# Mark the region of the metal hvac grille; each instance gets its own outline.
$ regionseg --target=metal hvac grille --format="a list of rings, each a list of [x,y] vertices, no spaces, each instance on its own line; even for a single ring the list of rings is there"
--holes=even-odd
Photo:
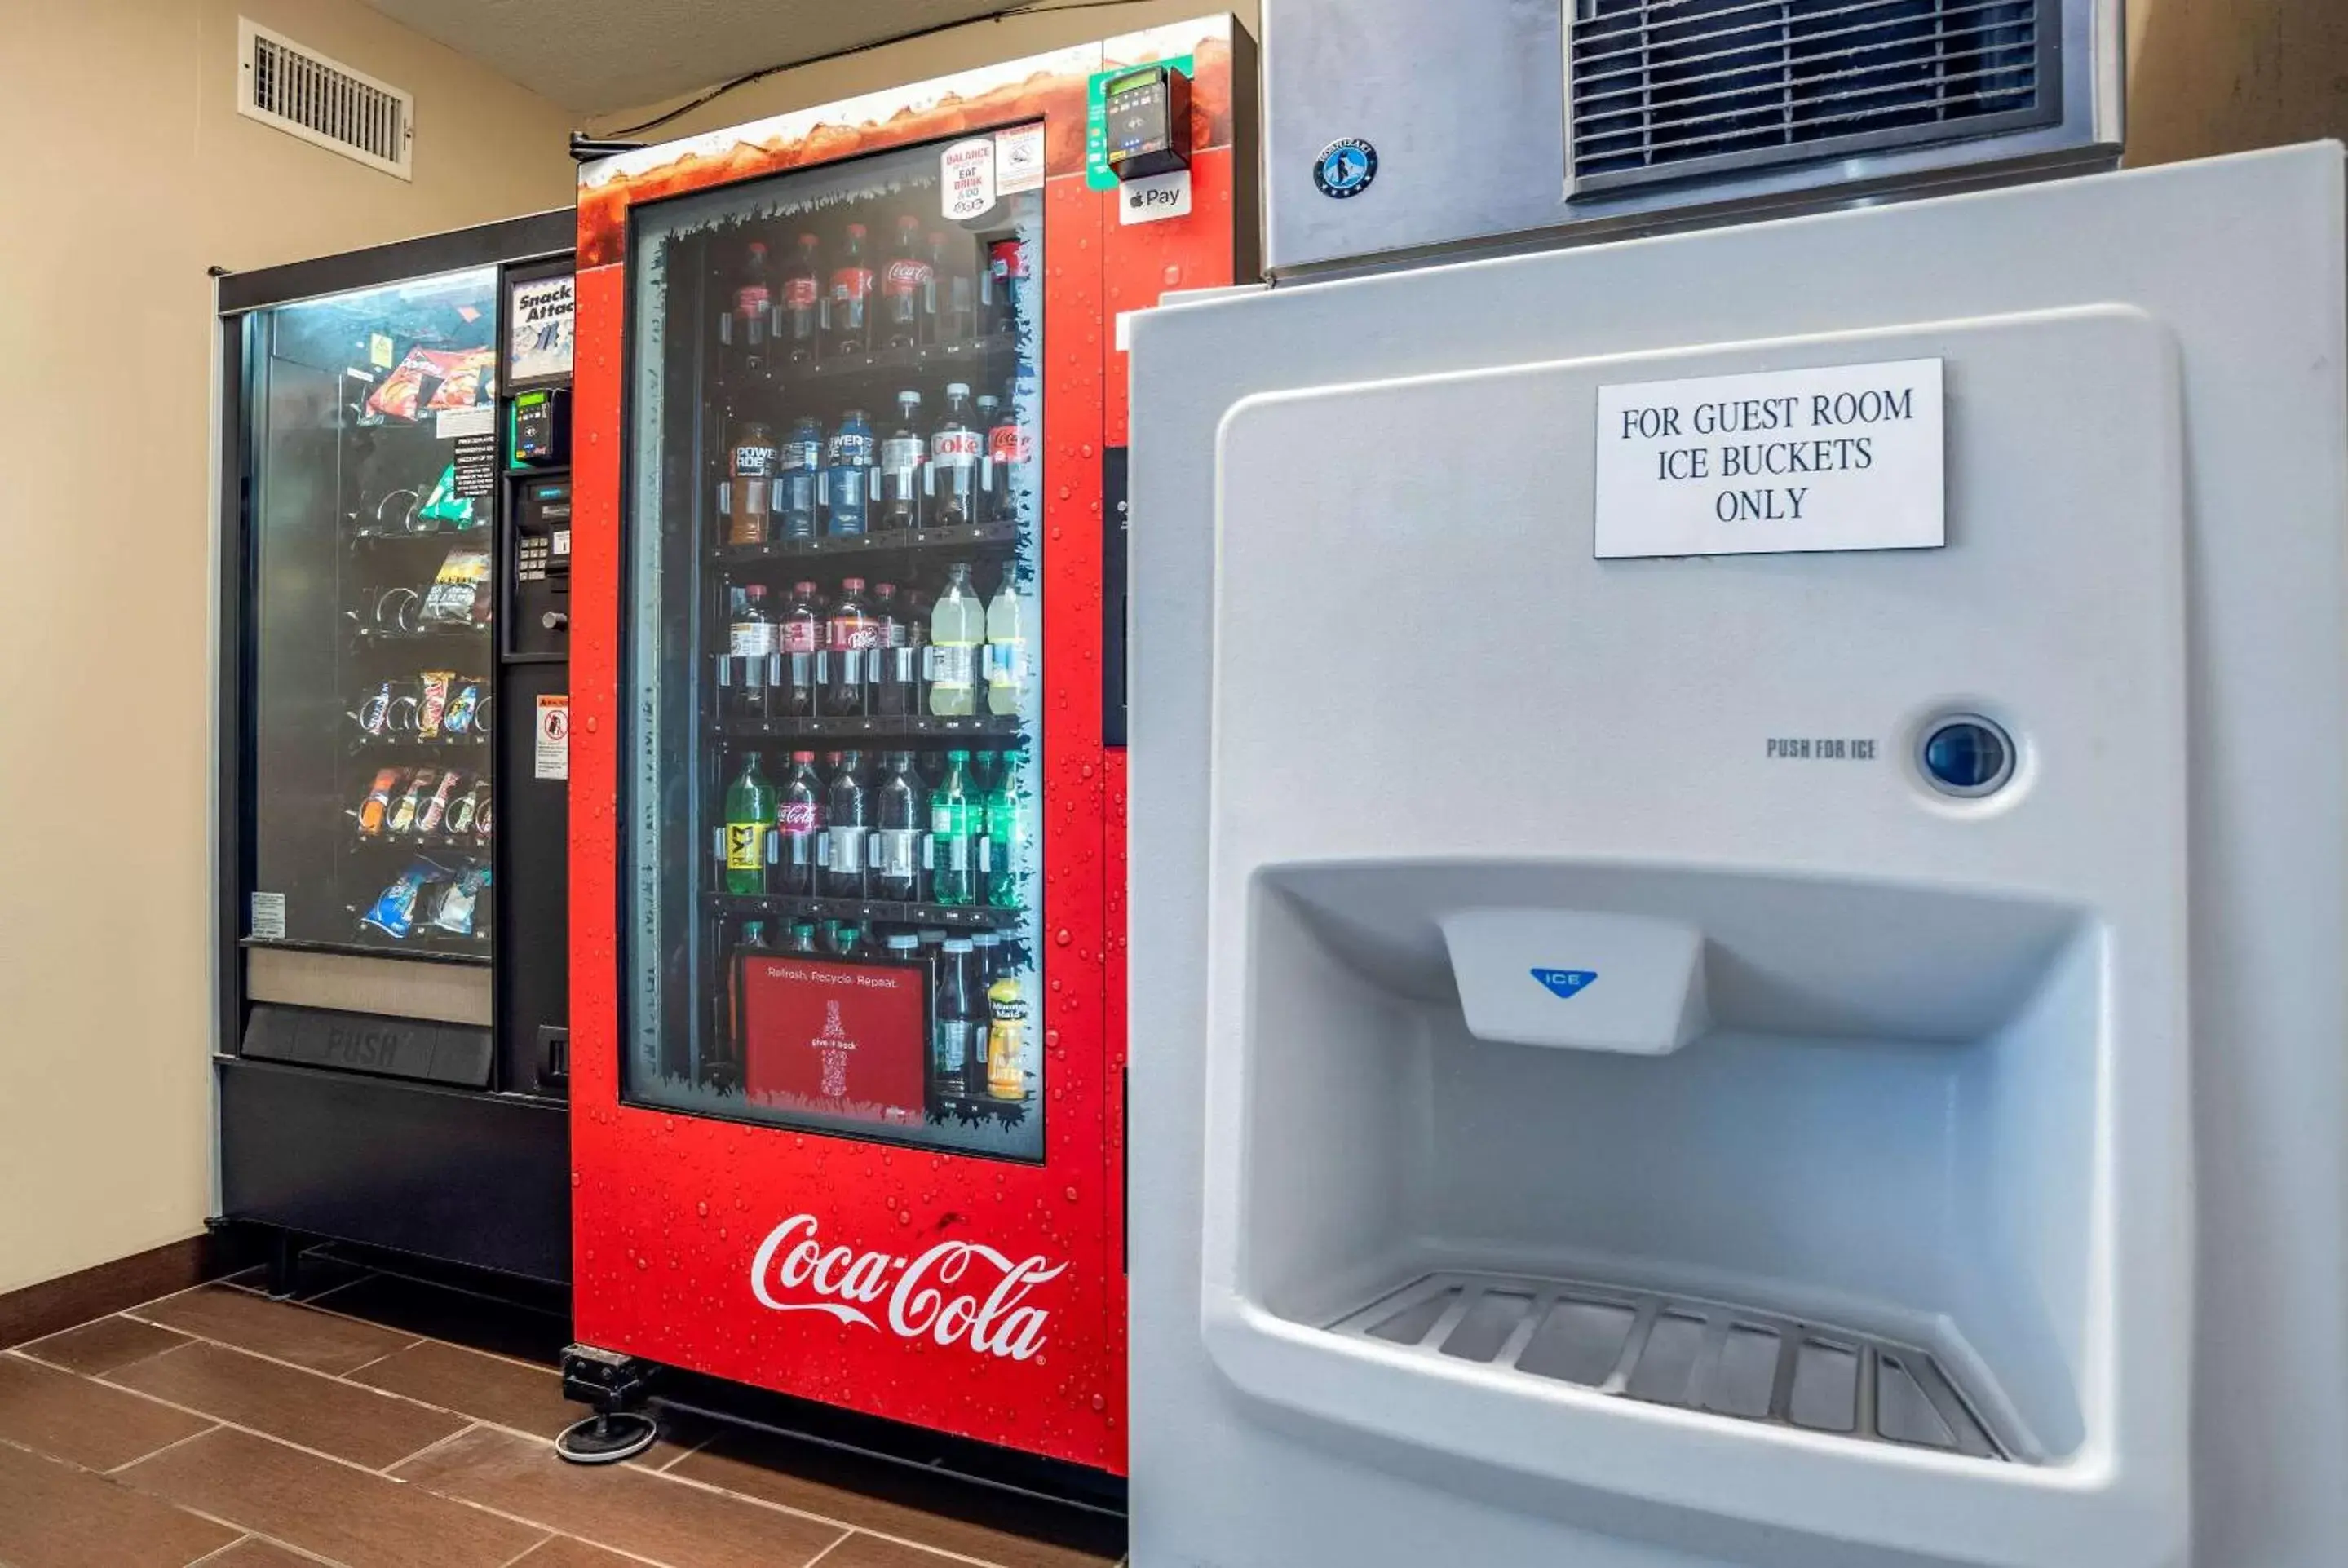
[[[256,29],[249,30],[249,105],[259,116],[332,149],[395,173],[407,173],[409,135],[409,99],[403,94],[372,82]]]
[[[2012,129],[2059,118],[2058,0],[1570,0],[1570,72],[1573,184],[1579,192]]]

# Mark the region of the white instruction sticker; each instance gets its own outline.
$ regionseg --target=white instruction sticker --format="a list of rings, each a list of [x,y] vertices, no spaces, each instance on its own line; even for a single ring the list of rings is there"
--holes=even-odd
[[[1033,124],[1000,131],[995,136],[995,182],[997,194],[1006,196],[1043,187],[1045,179],[1045,147],[1043,125]]]
[[[537,700],[537,711],[534,777],[541,780],[567,780],[570,746],[569,699],[566,693],[541,694]]]
[[[1191,211],[1192,171],[1186,168],[1122,184],[1117,197],[1120,225],[1127,226],[1187,216]]]
[[[467,408],[439,410],[436,416],[436,438],[441,441],[473,436],[494,436],[496,429],[496,408],[489,404]]]
[[[284,894],[255,891],[250,895],[250,936],[256,940],[283,940],[286,933],[286,903]]]
[[[957,141],[941,153],[941,195],[942,214],[948,220],[967,220],[983,216],[995,205],[995,140],[991,137]]]
[[[1945,545],[1943,361],[1924,359],[1602,386],[1597,397],[1594,554],[1602,559],[1937,548]]]

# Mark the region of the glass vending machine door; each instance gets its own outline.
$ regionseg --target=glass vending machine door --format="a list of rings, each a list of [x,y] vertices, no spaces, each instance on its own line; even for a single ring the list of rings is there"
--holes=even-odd
[[[253,805],[246,938],[250,943],[378,951],[485,962],[490,958],[490,794],[492,549],[495,482],[495,269],[479,269],[254,312],[247,320],[252,723],[248,791]]]
[[[1042,192],[1007,196],[970,226],[941,218],[940,148],[930,144],[640,207],[632,228],[628,451],[622,784],[629,1030],[623,1093],[634,1103],[1030,1162],[1043,1158],[1044,1057],[1028,1013],[1044,982],[1040,926],[1037,479]]]

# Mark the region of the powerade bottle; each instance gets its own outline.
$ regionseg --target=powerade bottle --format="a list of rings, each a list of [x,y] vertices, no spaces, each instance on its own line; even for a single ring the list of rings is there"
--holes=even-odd
[[[871,426],[863,409],[849,408],[831,435],[825,452],[826,507],[829,534],[835,537],[857,537],[868,534],[877,452]]]
[[[820,422],[808,416],[796,420],[778,456],[773,487],[770,525],[775,535],[787,540],[816,538],[823,482],[824,436]]]

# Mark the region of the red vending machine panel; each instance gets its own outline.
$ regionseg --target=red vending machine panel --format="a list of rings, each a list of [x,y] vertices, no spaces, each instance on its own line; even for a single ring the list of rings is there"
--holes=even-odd
[[[1115,318],[1174,291],[1230,283],[1255,222],[1240,200],[1240,104],[1252,105],[1246,41],[1220,17],[1128,36],[606,159],[582,173],[574,507],[572,1144],[577,1337],[584,1345],[1112,1472],[1124,1471],[1122,791],[1119,630],[1125,369]],[[1143,202],[1110,173],[1103,89],[1128,68],[1155,63],[1189,84],[1189,169],[1155,173]]]

